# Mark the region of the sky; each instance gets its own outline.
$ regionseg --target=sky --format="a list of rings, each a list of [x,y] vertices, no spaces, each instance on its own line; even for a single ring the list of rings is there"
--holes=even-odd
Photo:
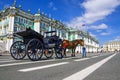
[[[65,24],[69,27],[72,27],[83,31],[87,31],[94,37],[99,41],[100,45],[102,45],[107,42],[116,40],[120,40],[120,0],[16,0],[17,4],[17,6],[22,5],[22,9],[26,11],[29,9],[31,10],[31,14],[36,14],[38,11],[39,8],[41,12],[46,14],[46,15],[51,17],[57,20],[59,20]],[[0,0],[0,10],[1,10],[10,6],[13,5],[14,1],[15,0]],[[83,25],[84,23],[84,27]]]

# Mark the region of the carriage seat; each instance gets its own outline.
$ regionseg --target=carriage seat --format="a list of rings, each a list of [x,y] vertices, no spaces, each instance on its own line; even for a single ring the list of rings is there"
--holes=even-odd
[[[47,37],[43,39],[44,44],[45,48],[51,48],[55,47],[55,42],[51,40],[53,39],[51,37]]]
[[[48,44],[53,43],[55,43],[58,39],[58,37],[56,36],[49,36],[51,37],[47,37],[43,39],[43,42]]]

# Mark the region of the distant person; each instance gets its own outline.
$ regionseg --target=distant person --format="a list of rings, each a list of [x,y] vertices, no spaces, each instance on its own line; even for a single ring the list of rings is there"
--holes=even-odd
[[[86,57],[86,48],[84,46],[82,49],[82,56],[83,58]]]

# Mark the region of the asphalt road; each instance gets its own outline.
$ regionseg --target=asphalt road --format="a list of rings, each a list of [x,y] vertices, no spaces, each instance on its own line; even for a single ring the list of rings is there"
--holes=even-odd
[[[119,73],[120,75],[120,54],[118,53],[101,53],[103,54],[98,54],[90,55],[86,58],[82,58],[78,56],[76,57],[71,57],[60,59],[54,59],[37,61],[31,61],[27,59],[21,60],[18,61],[13,59],[9,56],[0,56],[0,80],[119,80],[120,78]]]

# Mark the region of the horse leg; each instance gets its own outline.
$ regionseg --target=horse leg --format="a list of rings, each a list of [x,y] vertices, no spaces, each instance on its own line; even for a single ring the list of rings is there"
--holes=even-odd
[[[73,50],[72,48],[71,58],[73,55]]]
[[[74,49],[72,49],[72,53],[71,55],[73,58],[74,54]]]
[[[73,49],[73,56],[75,56],[75,49]]]
[[[66,49],[64,49],[64,57],[66,57]]]

